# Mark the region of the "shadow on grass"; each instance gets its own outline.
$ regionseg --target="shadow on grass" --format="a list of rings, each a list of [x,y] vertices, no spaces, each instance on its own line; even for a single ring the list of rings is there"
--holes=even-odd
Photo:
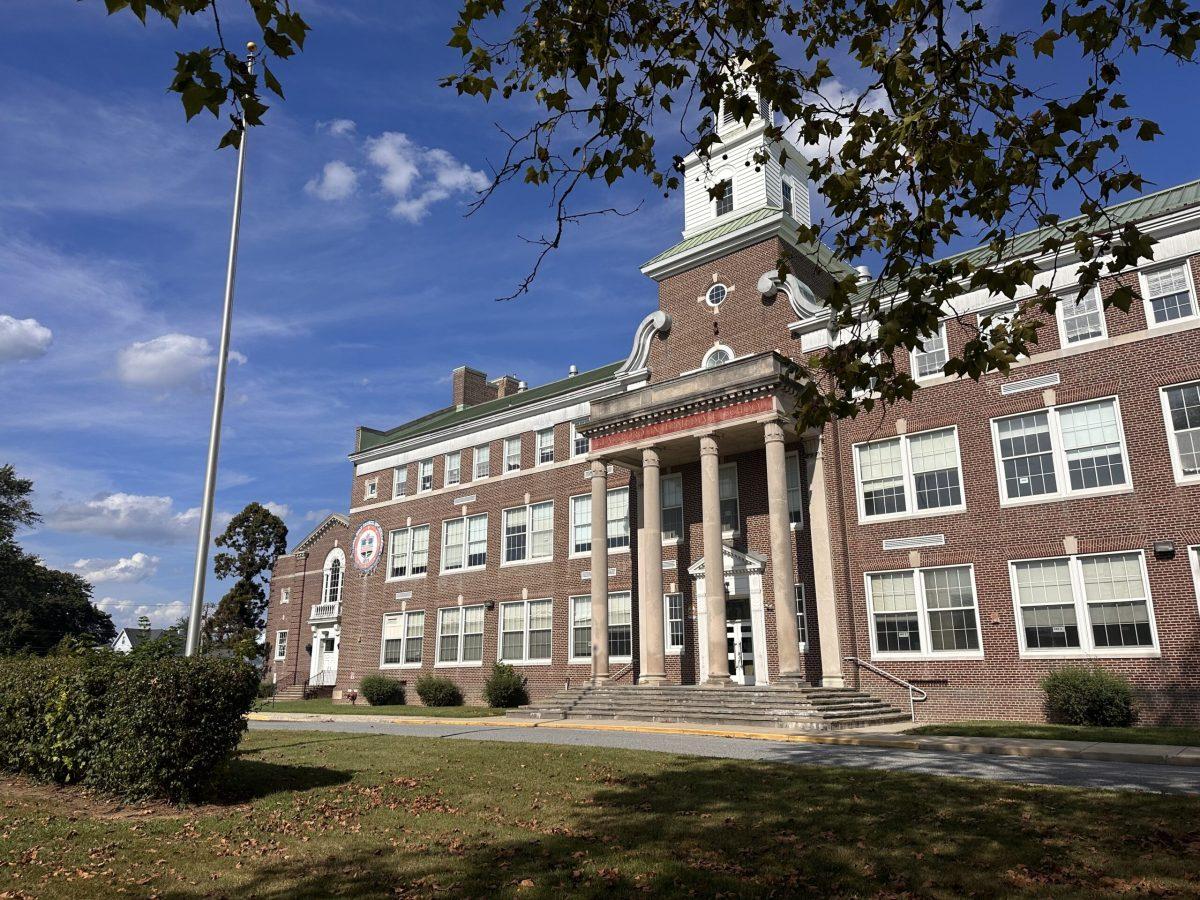
[[[930,894],[941,896],[1105,892],[1130,883],[1167,892],[1186,890],[1194,873],[1187,849],[1200,839],[1195,823],[1200,807],[1197,800],[1140,795],[1061,792],[980,781],[938,780],[897,773],[690,759],[642,772],[584,759],[585,780],[571,779],[557,749],[543,753],[531,749],[524,765],[559,778],[553,784],[513,783],[536,776],[493,768],[466,795],[447,787],[443,799],[450,809],[393,822],[365,822],[355,845],[311,843],[305,856],[257,868],[239,892],[258,897],[390,896],[446,893],[463,896],[622,896],[634,894],[708,896]]]
[[[282,764],[247,758],[239,753],[219,770],[205,795],[200,798],[200,802],[217,806],[238,805],[265,798],[277,794],[291,794],[348,783],[354,777],[352,772],[316,766]]]

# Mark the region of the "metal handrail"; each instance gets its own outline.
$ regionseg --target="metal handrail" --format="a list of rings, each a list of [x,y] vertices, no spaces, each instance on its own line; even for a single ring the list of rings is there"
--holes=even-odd
[[[609,681],[614,682],[625,675],[632,672],[633,665],[632,660],[625,664],[609,676]]]
[[[859,666],[867,669],[875,674],[907,689],[909,694],[910,714],[912,721],[916,723],[915,702],[925,702],[928,698],[928,693],[922,689],[899,677],[882,669],[875,665],[858,657],[848,656],[843,661],[852,662]]]

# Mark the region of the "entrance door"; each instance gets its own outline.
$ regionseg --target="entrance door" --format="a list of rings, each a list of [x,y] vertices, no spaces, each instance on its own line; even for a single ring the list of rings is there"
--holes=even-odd
[[[749,600],[730,598],[727,602],[727,643],[729,674],[734,683],[745,685],[755,684],[755,658]]]
[[[315,687],[322,686],[333,686],[336,682],[338,658],[337,638],[333,631],[326,629],[318,632],[314,644],[310,685]]]

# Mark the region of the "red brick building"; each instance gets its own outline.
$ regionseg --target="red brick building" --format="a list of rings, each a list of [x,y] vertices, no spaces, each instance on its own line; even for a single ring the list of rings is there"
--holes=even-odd
[[[1145,300],[1126,313],[1089,300],[1061,304],[1030,358],[978,382],[943,376],[945,359],[1013,304],[980,294],[966,296],[907,363],[922,385],[912,402],[800,435],[794,424],[798,372],[791,362],[837,342],[819,299],[841,263],[799,245],[795,226],[810,214],[801,154],[791,146],[785,163],[756,161],[765,139],[760,122],[726,124],[720,160],[687,160],[683,240],[642,266],[659,285],[659,305],[638,326],[628,358],[537,387],[459,367],[449,406],[390,430],[358,429],[348,517],[331,517],[277,564],[270,597],[271,676],[281,684],[329,684],[336,698],[379,670],[410,682],[425,671],[446,674],[474,699],[496,659],[517,665],[535,698],[595,677],[630,683],[846,684],[907,702],[907,693],[881,671],[926,691],[920,718],[1041,718],[1040,677],[1058,666],[1093,663],[1128,675],[1141,694],[1144,718],[1200,722],[1200,279],[1200,182],[1173,188],[1114,207],[1117,220],[1134,221],[1157,239],[1155,258],[1127,275]],[[1039,259],[1044,283],[1071,291],[1072,259]],[[1014,254],[1038,257],[1033,236],[1016,241]],[[789,258],[796,277],[778,279],[779,257]],[[719,200],[708,189],[726,182]]]

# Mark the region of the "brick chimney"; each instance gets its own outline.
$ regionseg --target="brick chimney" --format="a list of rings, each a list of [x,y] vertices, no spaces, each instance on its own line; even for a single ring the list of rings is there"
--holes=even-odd
[[[456,409],[461,409],[497,398],[497,387],[495,383],[489,383],[485,373],[464,365],[457,368],[452,372],[453,394],[453,403]]]
[[[508,374],[493,380],[490,384],[496,387],[496,396],[499,398],[510,396],[518,392],[521,383],[514,375]]]

